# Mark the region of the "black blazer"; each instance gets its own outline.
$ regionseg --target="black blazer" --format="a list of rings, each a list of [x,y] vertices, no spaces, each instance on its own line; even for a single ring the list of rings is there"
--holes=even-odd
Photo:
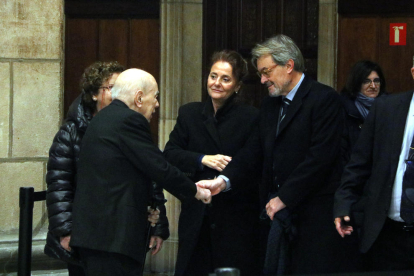
[[[256,174],[247,177],[239,182],[231,182],[232,186],[239,187],[219,194],[213,197],[212,202],[208,207],[197,200],[193,200],[183,203],[179,223],[179,246],[176,267],[176,275],[182,275],[186,268],[199,238],[204,215],[207,207],[211,229],[212,253],[215,259],[221,261],[218,266],[231,266],[240,268],[243,275],[254,275],[258,270],[257,240],[259,215],[258,179]],[[211,98],[202,103],[198,102],[186,104],[180,108],[176,124],[165,147],[164,154],[169,162],[191,177],[192,180],[212,179],[220,174],[218,171],[205,167],[200,167],[200,156],[220,154],[234,157],[247,142],[253,129],[257,126],[259,112],[255,107],[233,103],[235,95],[226,101],[225,105],[218,110],[215,116]]]
[[[161,151],[153,144],[151,137],[149,123],[141,114],[130,109],[122,102],[115,99],[110,105],[98,113],[91,122],[82,141],[82,148],[79,160],[77,191],[75,196],[73,212],[73,228],[70,246],[80,247],[123,254],[140,261],[145,251],[146,230],[148,213],[147,207],[152,195],[152,181],[156,182],[168,191],[181,200],[192,199],[196,193],[196,186],[177,169],[169,164],[164,158]]]
[[[339,217],[347,215],[351,215],[351,210],[357,206],[363,210],[364,216],[361,237],[360,251],[367,252],[378,236],[388,215],[388,211],[390,207],[393,185],[399,160],[407,116],[409,110],[413,92],[408,92],[399,94],[381,97],[375,100],[365,121],[363,129],[351,155],[351,159],[344,171],[340,187],[335,195],[334,217]]]

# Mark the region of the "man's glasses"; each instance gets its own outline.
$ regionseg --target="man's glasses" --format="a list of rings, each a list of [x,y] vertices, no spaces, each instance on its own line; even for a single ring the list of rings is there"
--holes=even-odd
[[[276,68],[278,64],[276,64],[268,68],[264,68],[260,71],[257,72],[257,74],[261,79],[262,75],[266,77],[267,78],[271,77],[270,76],[271,71],[272,72],[274,68]]]
[[[365,85],[371,85],[372,82],[377,86],[381,84],[381,82],[380,78],[376,78],[372,80],[368,79],[363,80],[362,84]]]

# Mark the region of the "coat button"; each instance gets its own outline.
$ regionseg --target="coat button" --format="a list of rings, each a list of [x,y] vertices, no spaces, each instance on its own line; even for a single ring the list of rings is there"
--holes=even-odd
[[[216,225],[215,224],[211,224],[210,227],[213,231],[216,227]]]

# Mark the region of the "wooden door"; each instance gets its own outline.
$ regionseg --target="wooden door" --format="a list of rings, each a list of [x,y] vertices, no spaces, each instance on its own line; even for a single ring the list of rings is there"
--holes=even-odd
[[[65,70],[64,110],[65,114],[73,100],[80,94],[79,82],[84,69],[96,61],[116,61],[128,68],[140,68],[152,74],[159,84],[160,60],[160,36],[159,7],[149,10],[147,9],[152,5],[142,6],[139,0],[135,3],[117,7],[113,2],[105,2],[97,9],[97,3],[81,3],[74,1],[66,1]],[[159,113],[158,108],[151,121],[151,130],[154,142],[158,145],[158,129]],[[115,4],[120,5],[122,0]],[[112,13],[117,10],[117,14]]]
[[[262,100],[268,93],[267,89],[260,83],[260,79],[256,74],[256,70],[250,62],[252,48],[258,43],[278,34],[284,34],[290,36],[301,50],[305,60],[306,74],[315,79],[317,78],[318,21],[319,0],[203,0],[203,84],[205,84],[210,68],[210,59],[214,51],[219,51],[223,49],[229,49],[237,51],[249,62],[249,76],[245,79],[242,97],[249,103],[259,107]],[[203,100],[208,95],[204,85],[203,90]]]
[[[379,64],[383,70],[387,85],[387,91],[390,93],[397,93],[413,89],[413,82],[410,70],[413,66],[414,42],[414,18],[410,15],[406,13],[410,11],[406,5],[402,6],[395,2],[391,1],[378,3],[364,6],[365,0],[345,0],[339,2],[338,51],[337,74],[337,89],[341,90],[345,84],[348,73],[353,64],[362,59],[369,59]],[[390,23],[402,23],[406,24],[406,45],[390,45]]]

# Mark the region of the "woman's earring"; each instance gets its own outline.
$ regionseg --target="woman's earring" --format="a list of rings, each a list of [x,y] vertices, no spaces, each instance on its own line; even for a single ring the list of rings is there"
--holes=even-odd
[[[238,94],[238,91],[235,91],[236,94]]]
[[[97,101],[97,97],[95,96],[92,97],[93,101]]]

